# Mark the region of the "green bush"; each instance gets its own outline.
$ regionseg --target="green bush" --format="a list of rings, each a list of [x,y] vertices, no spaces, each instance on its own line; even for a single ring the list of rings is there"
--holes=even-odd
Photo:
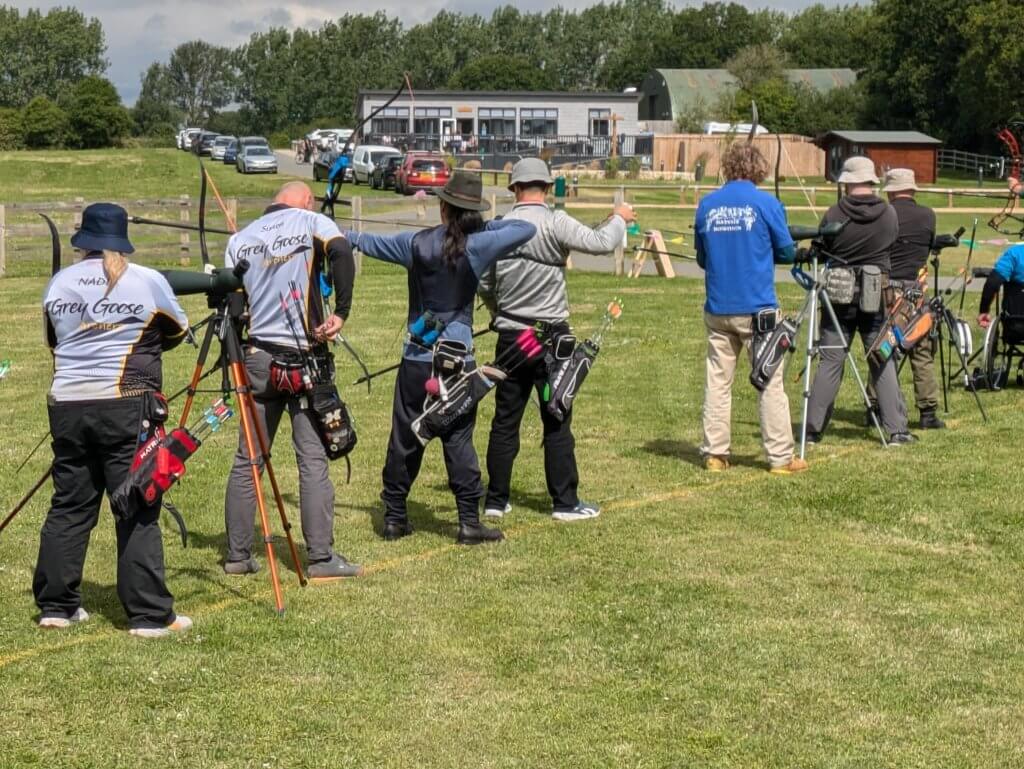
[[[606,159],[604,170],[605,179],[612,180],[617,179],[620,171],[620,159],[616,157]]]
[[[628,162],[627,173],[628,178],[632,180],[639,180],[642,166],[639,157],[631,157]]]
[[[277,131],[270,134],[268,138],[271,147],[275,149],[290,149],[291,145],[291,138],[287,132],[283,131]]]
[[[20,110],[12,108],[0,108],[0,150],[16,150],[24,147],[24,132],[25,134],[23,115]]]
[[[23,110],[24,138],[24,144],[31,149],[58,147],[65,146],[68,136],[69,124],[68,117],[65,111],[52,101],[42,95],[32,99]]]

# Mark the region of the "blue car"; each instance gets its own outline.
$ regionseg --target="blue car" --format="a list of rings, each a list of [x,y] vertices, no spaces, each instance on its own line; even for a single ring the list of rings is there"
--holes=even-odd
[[[238,140],[234,140],[225,147],[223,155],[223,164],[235,165],[239,146]]]

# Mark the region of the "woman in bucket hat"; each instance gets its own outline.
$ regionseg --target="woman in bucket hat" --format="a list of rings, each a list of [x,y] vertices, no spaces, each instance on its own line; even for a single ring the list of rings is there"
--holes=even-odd
[[[102,495],[118,488],[127,476],[142,435],[147,440],[154,425],[166,416],[166,404],[159,392],[162,384],[161,353],[181,343],[189,322],[165,278],[154,270],[128,263],[126,255],[135,251],[127,235],[127,214],[120,206],[99,202],[84,209],[82,224],[70,243],[84,255],[80,261],[56,273],[46,288],[43,306],[47,341],[54,355],[54,377],[47,401],[54,456],[52,465],[53,497],[42,531],[32,591],[41,613],[40,628],[66,628],[89,618],[81,603],[80,585],[90,532],[98,520]],[[130,634],[142,637],[161,637],[189,629],[192,620],[176,614],[165,581],[158,503],[116,519],[118,595],[127,615]]]
[[[397,376],[392,425],[384,470],[381,496],[385,507],[382,537],[393,541],[413,532],[407,516],[407,496],[420,470],[424,449],[412,428],[412,422],[423,413],[428,381],[432,376],[435,350],[440,343],[465,350],[464,366],[475,366],[472,355],[473,306],[479,280],[497,260],[530,240],[537,230],[530,222],[507,219],[484,222],[481,214],[490,208],[482,199],[482,184],[478,174],[457,170],[439,193],[441,225],[423,231],[386,236],[352,232],[345,233],[353,246],[368,256],[405,267],[408,272],[408,337]],[[441,437],[449,483],[456,500],[459,522],[458,543],[475,544],[503,539],[501,532],[480,525],[479,508],[483,492],[478,460],[472,439],[477,414],[475,408],[458,418]]]

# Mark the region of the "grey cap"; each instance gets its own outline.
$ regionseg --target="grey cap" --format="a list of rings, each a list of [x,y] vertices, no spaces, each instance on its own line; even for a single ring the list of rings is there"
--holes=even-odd
[[[546,162],[539,158],[532,157],[519,160],[513,167],[508,188],[511,192],[516,184],[535,182],[541,182],[545,184],[552,184],[554,180]]]
[[[846,184],[878,184],[879,180],[876,175],[874,162],[869,158],[861,156],[853,156],[846,159],[843,164],[841,173],[837,181]]]
[[[919,189],[916,183],[915,175],[913,170],[905,168],[893,168],[886,172],[884,180],[883,192],[899,192]]]

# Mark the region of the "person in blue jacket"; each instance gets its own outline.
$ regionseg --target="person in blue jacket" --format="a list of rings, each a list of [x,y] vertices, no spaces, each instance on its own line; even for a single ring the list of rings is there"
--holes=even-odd
[[[981,296],[978,321],[981,328],[987,328],[992,322],[990,311],[992,303],[1002,287],[1006,285],[1002,308],[1011,315],[1024,315],[1024,244],[1017,244],[1008,248],[997,261],[987,278]]]
[[[442,225],[421,231],[388,236],[351,232],[345,234],[354,247],[370,257],[400,265],[408,269],[408,323],[410,331],[398,372],[394,398],[392,427],[383,474],[382,499],[385,507],[382,537],[392,541],[413,533],[407,514],[407,497],[420,469],[424,448],[412,430],[412,422],[423,413],[436,345],[445,341],[464,344],[466,370],[473,368],[472,347],[473,306],[479,280],[497,260],[529,241],[537,231],[531,223],[510,219],[484,222],[482,215],[490,206],[483,201],[480,175],[457,170],[439,194]],[[476,544],[504,539],[501,531],[480,525],[479,506],[484,493],[478,459],[472,440],[476,417],[475,408],[457,418],[441,437],[449,484],[457,503],[459,525],[457,541],[461,544]],[[435,333],[430,338],[421,330],[427,318]]]
[[[695,224],[697,263],[705,272],[706,298],[704,319],[707,332],[706,382],[702,417],[703,437],[700,450],[708,471],[721,472],[730,468],[731,428],[731,391],[738,359],[743,350],[753,360],[752,343],[758,333],[770,333],[780,316],[775,289],[775,264],[788,264],[794,261],[795,249],[781,202],[756,187],[767,175],[767,161],[750,143],[736,142],[727,149],[722,158],[722,170],[727,182],[718,190],[704,197],[697,208]],[[783,385],[783,367],[779,367],[758,398],[763,448],[772,474],[786,475],[807,470],[807,463],[795,456],[788,400]]]

